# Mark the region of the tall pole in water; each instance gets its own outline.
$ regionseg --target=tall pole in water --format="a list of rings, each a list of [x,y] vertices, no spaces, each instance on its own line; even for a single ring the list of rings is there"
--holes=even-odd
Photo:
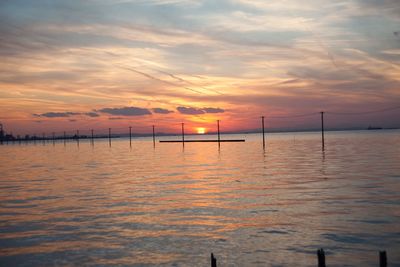
[[[263,149],[265,149],[265,135],[264,120],[264,116],[260,117],[262,118],[262,129],[263,143]]]
[[[218,141],[218,145],[220,148],[220,120],[217,120],[217,127]]]
[[[91,143],[92,147],[94,144],[94,131],[95,130],[91,129]]]
[[[109,128],[109,137],[108,135],[109,139],[109,145],[111,148],[111,128]]]
[[[184,123],[181,123],[182,131],[182,139],[183,147],[185,143],[184,130]]]
[[[4,134],[3,130],[3,126],[0,122],[0,144],[3,144]]]
[[[64,146],[66,146],[66,134],[65,130],[63,134],[64,136]]]
[[[156,126],[152,125],[152,129],[153,141],[153,146],[155,149],[155,127]]]
[[[321,113],[321,126],[322,142],[322,150],[324,151],[325,144],[323,143],[325,143],[324,140],[324,113],[323,111],[319,113]]]
[[[130,125],[129,129],[129,133],[130,147],[132,146],[132,128]]]
[[[77,145],[79,148],[79,131],[78,129],[76,134],[77,138]]]

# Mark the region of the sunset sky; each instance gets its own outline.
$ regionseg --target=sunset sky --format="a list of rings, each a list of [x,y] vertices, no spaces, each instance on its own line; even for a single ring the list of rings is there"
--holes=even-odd
[[[319,125],[319,115],[287,119],[274,118],[325,111],[351,113],[385,109],[400,106],[400,6],[397,0],[348,0],[344,1],[318,0],[286,0],[276,1],[254,0],[89,0],[85,1],[3,0],[0,4],[0,121],[7,130],[17,134],[96,129],[100,131],[107,128],[124,129],[131,125],[135,132],[149,132],[152,124],[165,133],[178,131],[181,122],[185,122],[190,133],[200,126],[209,131],[215,131],[215,120],[220,119],[222,128],[229,131],[258,128],[260,116],[265,115],[267,128],[312,128]],[[387,127],[400,126],[400,109],[375,114],[339,116],[327,114],[327,127],[363,127],[371,124]]]

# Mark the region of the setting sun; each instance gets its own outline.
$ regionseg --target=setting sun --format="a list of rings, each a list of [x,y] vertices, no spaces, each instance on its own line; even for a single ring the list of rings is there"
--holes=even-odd
[[[205,134],[206,133],[206,129],[202,127],[198,127],[200,128],[197,128],[197,133],[200,134]]]

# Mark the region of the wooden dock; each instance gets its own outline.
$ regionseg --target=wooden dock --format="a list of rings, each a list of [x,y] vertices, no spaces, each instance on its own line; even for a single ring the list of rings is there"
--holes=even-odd
[[[167,140],[161,140],[158,142],[163,143],[186,143],[203,142],[238,142],[245,142],[245,139],[233,139],[221,140],[217,140],[209,139],[211,140],[204,139],[202,140]]]

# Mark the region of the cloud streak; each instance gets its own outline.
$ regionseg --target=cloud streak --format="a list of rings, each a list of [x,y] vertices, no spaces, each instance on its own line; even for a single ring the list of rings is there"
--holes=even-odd
[[[198,115],[206,113],[201,109],[197,109],[192,107],[178,107],[175,109],[177,109],[179,113],[187,115]]]
[[[225,111],[223,109],[219,108],[203,108],[203,111],[206,113],[224,113]]]
[[[154,108],[151,110],[155,113],[160,114],[169,114],[175,112],[167,109],[159,108]]]
[[[90,117],[94,117],[93,118],[101,116],[97,113],[95,112],[88,112],[84,114]]]
[[[219,108],[209,108],[211,107],[205,108],[200,108],[202,109],[191,107],[185,107],[181,106],[176,108],[177,109],[179,113],[187,115],[199,115],[209,113],[223,113],[225,112],[223,109]]]
[[[45,112],[47,113],[37,114],[33,114],[33,116],[38,117],[55,118],[63,118],[78,115],[82,114],[81,113],[73,112]]]
[[[112,115],[127,116],[141,116],[150,115],[151,113],[148,109],[144,108],[134,107],[123,107],[121,108],[103,108],[98,110],[98,112],[100,112]]]
[[[98,113],[94,112],[88,112],[84,113],[80,112],[45,112],[47,113],[37,114],[33,114],[34,117],[54,118],[64,118],[74,116],[78,116],[82,115],[94,118],[101,116]]]

